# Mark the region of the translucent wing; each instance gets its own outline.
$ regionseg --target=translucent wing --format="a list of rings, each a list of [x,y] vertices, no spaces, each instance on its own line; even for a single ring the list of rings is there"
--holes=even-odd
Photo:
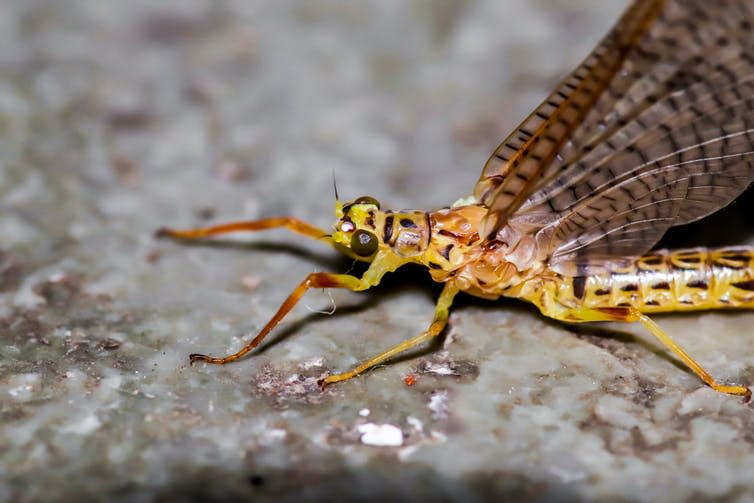
[[[499,229],[538,184],[548,171],[555,169],[563,163],[562,150],[571,150],[568,142],[574,135],[574,130],[597,101],[610,83],[614,81],[624,63],[661,10],[662,0],[638,0],[630,7],[616,25],[592,52],[514,132],[507,137],[489,158],[475,187],[474,196],[491,209],[484,230],[484,235],[490,235]]]
[[[704,0],[668,0],[662,3],[636,1],[606,40],[638,11],[642,20],[611,81],[606,84],[580,122],[568,131],[560,144],[546,152],[519,144],[518,164],[509,160],[505,142],[497,151],[509,161],[487,165],[477,188],[477,196],[490,207],[485,228],[493,238],[504,225],[535,236],[541,249],[547,252],[551,267],[562,272],[572,272],[573,267],[621,257],[639,255],[649,250],[670,226],[690,222],[725,206],[754,180],[754,2],[747,0],[717,1],[712,5]],[[521,177],[517,166],[533,162],[532,151],[544,161],[534,170],[524,170]],[[519,192],[510,195],[514,178],[526,183]],[[514,138],[523,138],[530,129],[528,118]],[[550,129],[544,118],[536,131]],[[538,111],[550,106],[546,101]]]

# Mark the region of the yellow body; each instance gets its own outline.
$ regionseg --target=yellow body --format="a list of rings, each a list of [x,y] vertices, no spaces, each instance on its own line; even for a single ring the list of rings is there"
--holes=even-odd
[[[511,259],[516,256],[520,246],[499,242],[485,242],[479,238],[480,221],[488,209],[481,205],[467,205],[430,212],[413,211],[387,212],[361,205],[348,207],[338,215],[341,221],[353,222],[355,229],[368,229],[380,238],[383,254],[392,254],[402,263],[414,262],[426,265],[434,281],[453,284],[458,290],[480,297],[493,299],[503,296],[520,298],[535,303],[546,316],[573,321],[562,314],[581,308],[631,307],[645,313],[732,308],[754,308],[754,248],[739,247],[715,249],[698,248],[673,251],[658,250],[632,261],[607,263],[601,273],[579,276],[565,276],[549,269],[543,261],[526,261],[526,267],[520,269]],[[333,238],[347,244],[348,234],[335,234]]]
[[[564,278],[556,284],[550,282],[541,287],[548,291],[547,295],[565,306],[583,306],[592,308],[630,306],[647,313],[728,308],[754,308],[754,248],[734,248],[709,249],[699,248],[673,251],[659,250],[638,259],[627,267],[602,274],[575,278]],[[536,303],[537,298],[526,298]]]

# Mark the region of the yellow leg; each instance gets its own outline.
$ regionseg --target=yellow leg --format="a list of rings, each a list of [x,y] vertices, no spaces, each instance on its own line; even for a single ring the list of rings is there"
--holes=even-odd
[[[237,352],[223,357],[214,357],[196,353],[188,355],[192,364],[199,361],[215,364],[225,364],[237,360],[259,345],[270,332],[296,304],[305,293],[311,288],[345,288],[355,291],[363,290],[372,285],[361,279],[350,275],[325,273],[311,273],[298,286],[283,303],[275,314],[257,335],[256,337]]]
[[[166,237],[179,240],[197,240],[224,234],[239,232],[251,232],[279,228],[284,228],[307,237],[324,242],[335,248],[342,253],[352,258],[362,261],[366,259],[355,254],[348,248],[334,242],[328,232],[293,217],[286,216],[247,221],[239,221],[220,224],[213,226],[178,230],[165,227],[158,229],[155,233],[155,237],[161,238]]]
[[[380,283],[382,277],[388,272],[393,271],[403,263],[402,258],[392,254],[383,254],[377,253],[370,266],[361,278],[346,274],[318,273],[311,273],[299,284],[281,305],[278,310],[252,341],[233,354],[221,357],[215,357],[197,353],[189,355],[190,363],[201,361],[213,364],[225,364],[237,360],[258,346],[263,340],[297,303],[310,288],[342,288],[354,291],[363,291]]]
[[[751,398],[751,392],[746,386],[726,385],[717,383],[713,377],[680,346],[660,327],[647,316],[636,309],[631,307],[612,307],[610,308],[580,308],[568,311],[562,319],[569,321],[605,321],[640,322],[667,348],[683,361],[685,365],[704,381],[708,385],[715,390],[722,393],[744,396],[747,401]]]
[[[429,328],[421,334],[396,345],[360,364],[351,370],[343,373],[329,376],[323,379],[320,383],[323,386],[350,379],[402,352],[417,346],[439,335],[447,325],[449,314],[449,309],[458,290],[453,284],[446,283],[436,305],[434,318]]]
[[[206,227],[178,230],[165,227],[159,229],[155,232],[156,237],[168,237],[187,240],[192,239],[199,239],[222,234],[237,232],[249,232],[277,228],[285,228],[297,233],[316,239],[324,238],[328,234],[323,230],[308,224],[292,217],[274,217],[264,219],[249,221],[241,221],[233,222]]]

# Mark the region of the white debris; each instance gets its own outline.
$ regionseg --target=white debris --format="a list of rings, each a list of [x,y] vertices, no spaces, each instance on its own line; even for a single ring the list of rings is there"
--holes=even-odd
[[[31,400],[40,387],[40,375],[33,373],[26,373],[24,374],[18,374],[10,376],[7,380],[7,393],[15,400],[21,402]]]
[[[92,433],[100,427],[102,423],[93,412],[77,421],[66,425],[61,428],[63,432],[81,435],[87,435]]]
[[[448,417],[448,394],[447,390],[439,390],[432,393],[427,407],[433,412],[432,417],[435,419],[443,419]]]
[[[364,417],[365,417],[369,416],[370,412],[371,411],[367,408],[363,408],[358,412],[359,416]]]
[[[403,445],[403,434],[400,428],[390,424],[366,423],[358,426],[358,430],[361,435],[360,441],[365,445],[378,446],[384,446],[397,447]]]
[[[406,420],[409,426],[415,431],[419,433],[423,432],[423,425],[422,421],[412,416],[407,416]]]
[[[441,363],[427,362],[425,367],[425,371],[429,373],[433,373],[439,375],[456,375],[456,372],[450,367],[448,363]]]
[[[315,368],[320,368],[324,366],[324,358],[320,356],[321,357],[315,357],[304,361],[299,365],[302,370],[309,370]]]

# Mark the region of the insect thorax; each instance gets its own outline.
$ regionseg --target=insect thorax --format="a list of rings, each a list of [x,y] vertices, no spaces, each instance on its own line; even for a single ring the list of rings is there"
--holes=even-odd
[[[509,288],[522,282],[530,276],[531,271],[527,264],[520,265],[521,239],[511,243],[500,240],[487,241],[480,236],[479,229],[488,210],[485,206],[477,204],[462,205],[431,212],[415,210],[381,210],[378,203],[372,198],[363,197],[347,203],[338,203],[336,210],[337,222],[332,237],[335,242],[349,249],[364,260],[371,261],[377,253],[392,254],[402,263],[419,263],[427,266],[433,279],[439,282],[454,282],[459,289],[473,295],[488,298],[496,298],[505,294]]]
[[[496,298],[502,295],[507,295],[507,290],[525,280],[531,272],[528,267],[519,268],[509,256],[510,250],[516,250],[517,243],[510,244],[499,240],[488,241],[480,237],[479,229],[488,210],[485,206],[477,204],[456,206],[430,213],[431,239],[423,258],[423,263],[427,265],[434,280],[441,282],[452,281],[461,290],[473,295],[486,298]]]

